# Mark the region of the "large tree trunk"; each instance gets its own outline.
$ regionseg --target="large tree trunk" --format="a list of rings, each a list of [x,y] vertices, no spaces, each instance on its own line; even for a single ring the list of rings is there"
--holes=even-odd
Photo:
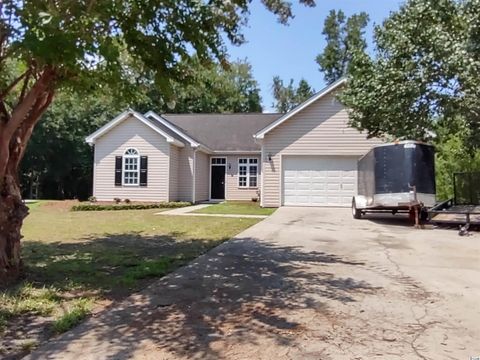
[[[51,67],[47,66],[35,82],[31,89],[21,98],[13,109],[11,115],[7,113],[5,106],[2,101],[0,121],[0,287],[17,279],[21,273],[22,267],[20,252],[21,228],[24,220],[28,213],[28,209],[22,201],[18,175],[18,168],[33,130],[36,124],[53,99],[55,70]]]
[[[0,286],[4,285],[18,278],[22,270],[22,264],[20,252],[21,227],[24,219],[28,214],[28,207],[22,202],[19,184],[16,174],[12,174],[8,171],[2,182],[0,190]]]

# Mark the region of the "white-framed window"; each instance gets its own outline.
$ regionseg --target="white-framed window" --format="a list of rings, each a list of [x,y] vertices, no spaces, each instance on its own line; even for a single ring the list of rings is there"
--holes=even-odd
[[[140,156],[137,150],[133,148],[129,148],[124,152],[123,159],[123,170],[122,179],[123,185],[128,186],[138,186],[140,179]]]
[[[238,187],[257,187],[258,181],[258,158],[240,158],[238,164],[239,175],[238,178]]]

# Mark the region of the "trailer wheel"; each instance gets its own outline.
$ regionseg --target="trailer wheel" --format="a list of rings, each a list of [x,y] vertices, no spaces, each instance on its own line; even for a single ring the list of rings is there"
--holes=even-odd
[[[352,208],[351,206],[352,211],[352,215],[354,219],[360,219],[362,215],[362,214],[361,210],[356,208],[356,204],[355,199],[354,197],[352,200]]]
[[[421,222],[427,222],[429,218],[428,210],[424,208],[422,208],[420,212],[420,218]]]

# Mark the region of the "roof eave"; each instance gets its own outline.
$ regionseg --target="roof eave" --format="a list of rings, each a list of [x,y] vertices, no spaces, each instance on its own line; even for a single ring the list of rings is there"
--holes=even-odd
[[[141,114],[130,109],[123,112],[116,117],[105,125],[84,139],[89,145],[94,145],[97,139],[109,131],[130,116],[134,117],[165,138],[167,142],[179,147],[183,147],[186,145],[181,142],[175,139],[160,129],[157,128],[152,124]]]
[[[167,142],[172,144],[178,147],[182,147],[181,148],[185,147],[185,144],[175,139],[171,138],[172,139],[167,139]]]
[[[107,132],[114,127],[120,122],[128,115],[132,115],[133,111],[132,110],[128,110],[123,112],[103,126],[98,129],[94,132],[85,138],[86,142],[91,145],[95,144],[97,138]]]
[[[238,154],[260,154],[261,152],[261,150],[216,150],[215,149],[214,154],[233,154],[231,155]]]

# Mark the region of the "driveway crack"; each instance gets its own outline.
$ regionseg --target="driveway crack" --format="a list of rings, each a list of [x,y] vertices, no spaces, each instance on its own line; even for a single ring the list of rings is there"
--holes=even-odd
[[[429,315],[427,305],[427,300],[431,295],[421,286],[415,283],[412,278],[404,273],[398,262],[394,260],[390,251],[386,245],[377,236],[374,240],[381,248],[386,258],[390,264],[392,264],[397,274],[394,278],[404,286],[414,287],[415,291],[410,293],[411,296],[415,295],[423,300],[417,304],[422,310],[423,314],[421,316],[417,316],[414,310],[414,305],[410,306],[410,310],[415,321],[416,325],[412,340],[407,342],[410,346],[417,357],[423,360],[429,360],[429,358],[422,354],[421,351],[416,343],[421,336],[428,330],[430,326],[438,323],[437,321],[424,323],[424,321]],[[383,235],[380,233],[379,237]]]

